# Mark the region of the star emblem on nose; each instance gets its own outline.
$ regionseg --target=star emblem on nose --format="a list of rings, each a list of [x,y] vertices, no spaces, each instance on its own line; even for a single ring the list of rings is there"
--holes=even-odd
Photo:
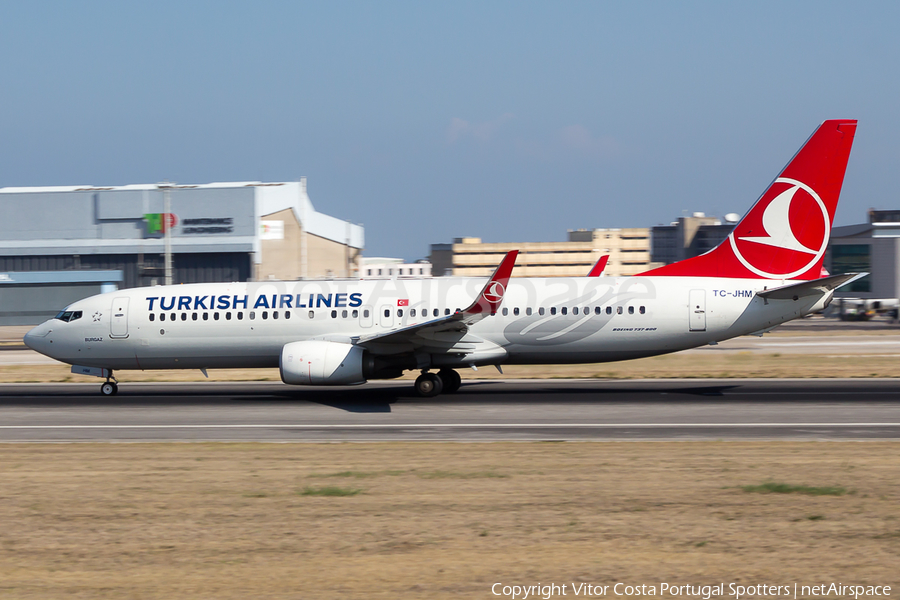
[[[93,314],[93,321],[96,322],[100,321],[102,314],[102,313],[98,311]]]

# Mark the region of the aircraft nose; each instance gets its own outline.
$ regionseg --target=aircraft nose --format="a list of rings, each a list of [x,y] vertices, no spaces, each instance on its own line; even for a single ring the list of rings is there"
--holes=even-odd
[[[25,345],[34,350],[41,352],[44,346],[48,336],[53,331],[49,322],[45,322],[28,331],[23,339]]]

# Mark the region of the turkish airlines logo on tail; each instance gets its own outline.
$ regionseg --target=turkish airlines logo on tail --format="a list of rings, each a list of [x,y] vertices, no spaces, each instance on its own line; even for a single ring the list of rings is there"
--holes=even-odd
[[[505,292],[505,287],[499,281],[495,281],[490,286],[483,294],[484,299],[491,303],[497,303],[501,301]]]
[[[825,204],[812,188],[797,180],[786,178],[778,178],[758,203],[729,236],[731,246],[736,256],[747,269],[763,277],[775,279],[791,279],[805,272],[819,261],[825,253],[830,235],[830,218]]]

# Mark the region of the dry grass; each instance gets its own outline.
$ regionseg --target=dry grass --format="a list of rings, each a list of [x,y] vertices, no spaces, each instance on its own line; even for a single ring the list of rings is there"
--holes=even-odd
[[[818,583],[834,581],[897,585],[900,550],[900,448],[897,443],[712,443],[580,443],[190,444],[6,444],[0,452],[0,598],[49,598],[491,598],[492,583],[694,583]],[[845,488],[846,494],[750,493],[741,488],[768,482],[803,488]],[[334,495],[304,495],[304,489],[343,489]]]

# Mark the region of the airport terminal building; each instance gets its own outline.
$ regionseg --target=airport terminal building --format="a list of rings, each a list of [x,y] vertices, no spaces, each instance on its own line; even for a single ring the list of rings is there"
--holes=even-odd
[[[868,214],[868,223],[833,228],[825,263],[827,269],[832,273],[867,272],[871,274],[836,291],[835,297],[840,298],[855,297],[865,299],[876,299],[895,300],[900,298],[900,210],[871,210]]]
[[[486,243],[475,237],[455,238],[452,244],[432,244],[430,258],[435,276],[487,277],[491,275],[505,254],[512,250],[520,251],[512,275],[518,277],[585,277],[601,256],[608,255],[609,259],[604,272],[607,276],[631,276],[660,265],[651,262],[650,251],[650,230],[646,228],[569,229],[567,242],[551,242]]]
[[[82,297],[104,290],[165,284],[165,255],[168,236],[172,284],[356,276],[364,242],[363,227],[317,212],[308,197],[305,178],[298,182],[263,183],[257,182],[215,183],[199,185],[152,184],[111,187],[78,186],[60,187],[0,188],[0,324],[30,324],[55,313],[70,296]]]

